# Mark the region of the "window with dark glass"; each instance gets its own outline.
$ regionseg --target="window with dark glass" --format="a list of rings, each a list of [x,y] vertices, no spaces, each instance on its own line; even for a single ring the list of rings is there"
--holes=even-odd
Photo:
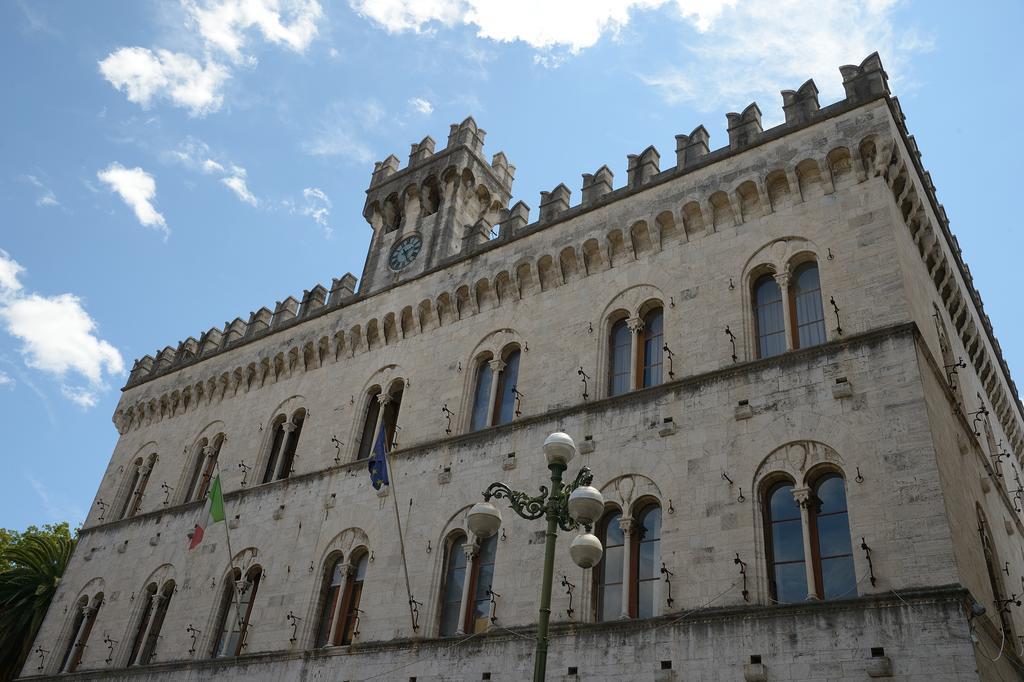
[[[660,544],[661,522],[661,509],[657,506],[649,506],[642,511],[637,521],[636,536],[633,546],[634,555],[633,560],[635,583],[631,590],[633,600],[631,615],[638,618],[648,618],[657,615],[658,610],[656,601],[657,585],[661,578],[660,569],[661,563]]]
[[[403,394],[403,388],[398,388],[390,394],[390,398],[384,408],[381,428],[384,430],[388,451],[397,446],[398,421]]]
[[[152,661],[156,653],[162,627],[173,595],[174,585],[173,581],[168,581],[162,588],[157,599],[157,604],[152,616],[141,652],[137,664],[143,665]]]
[[[277,479],[281,479],[288,478],[293,471],[294,461],[305,418],[305,409],[300,409],[293,414],[290,424],[294,427],[290,429],[285,429],[285,440],[279,470],[277,474]]]
[[[80,664],[94,626],[96,618],[103,603],[103,594],[99,593],[93,599],[91,607],[86,605],[89,603],[87,599],[83,599],[73,622],[70,644],[65,654],[62,666],[62,672],[75,672]]]
[[[141,460],[131,466],[131,476],[118,515],[118,519],[122,519],[129,515],[129,511],[132,507],[133,502],[137,496],[136,490],[141,476],[141,469],[142,463]]]
[[[493,535],[489,538],[480,541],[477,553],[473,560],[470,588],[470,602],[468,606],[466,628],[467,633],[484,631],[489,623],[490,611],[490,597],[489,592],[493,584],[494,568],[497,543],[497,536]]]
[[[807,584],[803,540],[802,520],[799,506],[793,495],[794,486],[788,482],[781,482],[770,488],[766,497],[766,514],[769,578],[772,598],[779,603],[792,603],[804,601],[807,597]]]
[[[812,550],[815,555],[815,573],[817,594],[824,599],[834,599],[855,595],[856,587],[852,548],[848,517],[844,479],[839,474],[829,474],[817,480],[813,488],[814,494],[811,521]]]
[[[263,570],[257,566],[251,569],[246,575],[245,581],[238,589],[237,598],[235,582],[240,579],[241,573],[239,569],[235,569],[231,577],[225,580],[218,627],[219,634],[213,652],[213,657],[231,657],[238,656],[245,644],[245,638],[254,602]],[[237,611],[235,605],[236,597],[238,601]]]
[[[316,639],[316,647],[329,646],[331,632],[336,614],[340,606],[341,588],[344,581],[344,563],[342,555],[338,555],[333,561],[329,563],[325,572],[323,584],[322,605]]]
[[[341,607],[343,615],[337,639],[337,644],[346,645],[350,644],[357,631],[360,611],[359,607],[368,561],[368,556],[364,551],[357,560],[353,572],[347,581]]]
[[[279,415],[275,420],[273,428],[273,436],[271,440],[269,456],[262,480],[263,483],[267,483],[273,480],[276,471],[279,456],[286,434],[284,426],[286,421],[285,415]]]
[[[490,356],[486,356],[478,363],[475,389],[471,419],[471,430],[478,430],[487,427],[490,408],[491,385],[493,380],[493,373]]]
[[[642,336],[642,387],[646,388],[662,383],[664,338],[663,333],[663,309],[659,307],[651,310],[644,317],[644,324]]]
[[[205,450],[208,444],[207,438],[203,438],[197,444],[193,455],[194,460],[191,474],[184,499],[186,502],[198,499],[201,499],[197,493],[199,483],[205,467],[206,459]],[[203,493],[205,496],[205,489]]]
[[[380,410],[380,404],[378,398],[380,394],[380,388],[375,388],[369,394],[367,398],[367,403],[357,456],[357,460],[367,459],[372,451],[374,437]]]
[[[792,313],[795,318],[794,347],[805,348],[824,343],[826,339],[823,309],[818,267],[815,262],[807,262],[797,267],[793,273],[791,289],[792,301]]]
[[[785,320],[781,290],[773,275],[767,274],[760,277],[753,286],[754,311],[758,343],[759,357],[765,358],[785,352],[786,348],[785,335]]]
[[[609,336],[609,395],[614,396],[624,394],[630,390],[631,340],[631,333],[628,327],[626,319],[620,319],[612,325]]]
[[[461,610],[463,586],[466,578],[466,570],[467,560],[463,548],[466,541],[465,535],[460,534],[453,537],[448,544],[448,553],[441,598],[442,604],[439,632],[439,636],[451,636],[457,634]]]
[[[606,512],[599,526],[600,536],[605,549],[595,575],[597,620],[602,621],[618,619],[622,614],[623,575],[623,555],[625,548],[624,535],[620,526],[621,514],[618,510]]]
[[[153,597],[157,594],[157,584],[153,583],[146,587],[144,594],[140,597],[145,600],[142,603],[143,612],[139,621],[133,641],[131,652],[127,664],[129,666],[135,665],[139,658],[139,654],[144,643],[146,634],[152,614],[153,608]]]
[[[988,576],[993,596],[994,609],[998,614],[1000,626],[1008,639],[1014,640],[1013,623],[1009,613],[1002,601],[1006,598],[1001,573],[1002,569],[991,537],[987,520],[978,508],[978,516],[979,532]]]
[[[499,374],[493,421],[495,425],[510,423],[515,415],[515,392],[518,380],[518,373],[520,362],[520,349],[515,349],[506,354],[504,358],[505,366]]]

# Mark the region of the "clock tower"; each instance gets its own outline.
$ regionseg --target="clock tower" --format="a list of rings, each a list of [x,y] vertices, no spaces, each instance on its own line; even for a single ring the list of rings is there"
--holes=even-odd
[[[359,294],[366,295],[374,293],[443,265],[474,246],[489,241],[500,212],[508,206],[515,169],[500,151],[488,163],[483,154],[484,132],[471,117],[461,123],[451,125],[446,147],[436,153],[434,139],[427,137],[412,146],[407,167],[400,170],[400,160],[393,155],[375,165],[363,213],[373,232],[360,283]]]

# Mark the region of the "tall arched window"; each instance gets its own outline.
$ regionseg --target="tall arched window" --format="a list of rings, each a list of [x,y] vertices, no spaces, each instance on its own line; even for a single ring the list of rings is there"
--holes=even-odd
[[[137,496],[136,491],[142,474],[143,460],[140,458],[132,463],[129,473],[129,479],[123,494],[124,495],[117,515],[117,519],[122,519],[127,517],[134,501]]]
[[[517,347],[506,353],[504,357],[504,368],[499,372],[494,411],[493,424],[498,425],[512,422],[515,415],[516,391],[521,352]]]
[[[374,387],[369,393],[367,397],[367,402],[363,424],[360,434],[360,439],[357,460],[363,460],[368,458],[372,450],[378,419],[380,412],[380,403],[378,398],[381,392],[380,387]]]
[[[79,601],[73,621],[69,642],[62,661],[61,672],[69,673],[76,671],[81,662],[84,651],[88,644],[89,639],[99,611],[103,604],[104,593],[99,593],[93,597],[91,604],[86,596]]]
[[[792,482],[782,481],[769,488],[765,497],[766,542],[771,596],[776,602],[789,603],[804,601],[808,593],[800,508],[793,494],[794,488]]]
[[[622,614],[623,573],[625,544],[624,535],[620,525],[621,512],[615,508],[607,511],[598,526],[598,533],[604,547],[604,553],[594,575],[596,616],[597,621],[617,620]]]
[[[225,436],[221,433],[214,437],[212,446],[204,437],[197,445],[192,472],[184,501],[204,500],[211,481],[215,477],[219,455]]]
[[[638,618],[648,618],[657,615],[659,611],[657,600],[658,591],[657,587],[661,577],[660,571],[661,563],[660,543],[661,527],[661,508],[655,504],[643,509],[638,518],[635,532],[637,536],[633,543],[633,574],[635,582],[630,591],[633,602],[630,614]]]
[[[813,487],[814,494],[810,517],[812,545],[817,593],[824,599],[832,599],[855,595],[857,582],[855,576],[844,479],[839,474],[830,473],[818,478]]]
[[[989,581],[993,596],[993,604],[998,616],[1000,625],[1009,641],[1015,641],[1012,619],[1006,606],[1003,602],[1006,598],[1006,594],[1001,575],[1002,569],[991,535],[987,520],[980,508],[977,508],[978,528]]]
[[[783,353],[786,349],[785,334],[785,320],[781,290],[773,275],[765,274],[755,281],[752,292],[753,296],[755,324],[757,333],[759,357],[764,358]]]
[[[143,600],[142,605],[143,611],[139,620],[133,640],[132,646],[127,664],[129,666],[136,665],[139,660],[139,654],[145,641],[146,633],[150,623],[154,608],[154,597],[157,595],[158,587],[156,583],[151,583],[146,589],[140,597]]]
[[[196,496],[197,487],[205,467],[207,456],[205,451],[208,446],[208,439],[202,438],[195,446],[192,457],[193,459],[192,471],[188,483],[183,500],[187,502],[200,498]]]
[[[801,264],[794,270],[793,274],[790,294],[792,298],[791,308],[794,319],[794,348],[805,348],[825,343],[826,337],[818,265],[812,261]]]
[[[278,462],[281,450],[284,445],[286,434],[285,425],[287,420],[285,415],[278,415],[272,423],[273,425],[272,437],[270,443],[270,449],[266,466],[262,479],[262,483],[268,483],[274,479],[278,466]]]
[[[630,390],[631,366],[631,333],[628,326],[627,320],[623,318],[615,322],[611,327],[609,335],[609,395],[614,396],[624,394]]]
[[[489,626],[490,608],[490,592],[493,582],[495,558],[497,545],[497,536],[493,535],[488,538],[480,541],[477,553],[473,560],[470,578],[470,602],[467,607],[466,620],[466,632],[483,632]]]
[[[439,635],[443,637],[455,635],[458,631],[461,611],[463,588],[466,577],[467,558],[463,549],[466,541],[466,536],[460,533],[451,537],[448,543],[444,577],[441,592],[441,612],[439,630]]]
[[[663,349],[664,345],[663,328],[663,308],[657,307],[650,310],[644,317],[644,325],[642,333],[642,355],[641,359],[642,381],[641,387],[646,388],[662,383],[663,367]]]
[[[385,434],[388,451],[397,446],[398,421],[404,390],[403,385],[399,383],[391,390],[389,399],[384,408],[381,426]]]
[[[316,647],[328,646],[331,641],[331,634],[337,612],[340,606],[341,591],[343,586],[345,565],[342,554],[338,554],[332,561],[328,562],[323,581],[322,605],[316,639]]]
[[[476,380],[471,417],[471,430],[479,430],[489,425],[491,402],[491,387],[493,380],[493,369],[490,355],[484,355],[478,363],[477,368]]]
[[[364,551],[358,555],[355,561],[351,576],[347,579],[341,606],[342,618],[336,643],[342,645],[349,645],[358,631],[359,609],[363,586],[368,563],[368,554]]]
[[[158,594],[152,595],[155,605],[149,609],[152,614],[147,625],[142,645],[135,663],[139,665],[144,665],[151,662],[156,654],[161,630],[176,586],[173,581],[166,581]]]
[[[217,630],[219,634],[212,653],[212,657],[231,657],[238,656],[245,645],[245,638],[263,569],[256,565],[247,572],[244,582],[236,586],[236,582],[240,581],[241,573],[237,568],[225,578]]]
[[[293,471],[296,453],[306,415],[306,411],[300,408],[292,416],[290,422],[284,425],[285,433],[285,442],[281,456],[280,466],[277,475],[277,480],[288,478]]]

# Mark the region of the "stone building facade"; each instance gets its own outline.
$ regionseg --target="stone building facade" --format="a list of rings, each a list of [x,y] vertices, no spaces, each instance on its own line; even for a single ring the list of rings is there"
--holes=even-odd
[[[509,207],[515,169],[502,153],[483,157],[484,132],[471,118],[453,127],[444,150],[428,138],[413,146],[406,168],[393,155],[375,167],[363,214],[374,230],[358,292],[351,274],[136,361],[113,419],[120,436],[68,570],[21,676],[61,679],[520,680],[530,676],[543,540],[540,526],[505,511],[501,535],[483,541],[467,533],[465,513],[493,480],[533,492],[547,477],[540,446],[550,431],[571,433],[580,450],[569,471],[589,465],[609,507],[597,530],[607,546],[603,565],[587,572],[571,563],[564,534],[557,553],[548,677],[569,680],[1016,680],[1022,677],[1024,562],[1021,471],[1022,407],[987,316],[878,56],[841,67],[846,99],[821,108],[813,81],[782,94],[786,123],[764,131],[756,103],[728,117],[728,145],[712,150],[704,126],[676,138],[676,165],[664,170],[653,146],[629,158],[627,182],[617,189],[607,166],[583,177],[582,201],[574,206],[565,184],[542,194],[537,221],[522,202]],[[196,550],[187,548],[211,478],[220,472],[228,520],[210,527]],[[365,459],[380,431],[391,444],[391,487],[371,488]]]

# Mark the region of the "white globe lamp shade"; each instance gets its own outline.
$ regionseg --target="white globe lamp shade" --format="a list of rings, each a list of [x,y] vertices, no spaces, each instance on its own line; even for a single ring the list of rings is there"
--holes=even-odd
[[[543,449],[549,465],[554,464],[560,464],[564,466],[568,464],[576,454],[576,447],[572,438],[567,434],[560,432],[556,432],[548,436],[544,442]]]
[[[480,538],[488,538],[496,534],[500,527],[502,522],[501,516],[497,508],[489,502],[479,502],[472,507],[467,516],[467,521],[469,529],[476,536]]]
[[[569,497],[568,502],[569,513],[575,521],[585,526],[592,526],[601,516],[604,510],[604,500],[600,491],[591,486],[581,486],[573,490]]]
[[[577,536],[572,542],[569,549],[571,557],[575,564],[585,569],[592,568],[600,562],[603,554],[603,548],[600,541],[595,535],[589,533],[585,533]]]

